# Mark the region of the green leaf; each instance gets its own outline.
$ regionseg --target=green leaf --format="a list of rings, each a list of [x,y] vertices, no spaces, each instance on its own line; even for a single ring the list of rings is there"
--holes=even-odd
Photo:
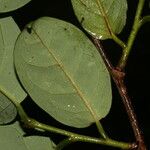
[[[14,97],[15,100],[19,102],[21,102],[25,99],[26,95],[26,94],[21,87],[16,77],[14,69],[13,58],[13,53],[15,42],[20,32],[19,28],[11,17],[6,18],[0,19],[0,124],[3,123],[8,123],[13,120],[13,116],[14,118],[16,117],[16,113],[15,106],[10,102],[9,101],[7,97]]]
[[[18,123],[14,123],[16,124],[4,126],[0,126],[0,145],[1,149],[6,150],[54,150],[54,146],[55,146],[53,142],[48,137],[36,136],[26,136],[25,138],[23,130],[21,128]]]
[[[0,0],[0,12],[2,13],[3,12],[7,12],[18,9],[19,8],[23,6],[32,0]]]
[[[71,0],[75,13],[80,23],[86,31],[95,37],[102,40],[112,38],[112,33],[116,34],[120,33],[125,25],[126,21],[127,3],[127,1],[125,0]]]
[[[110,109],[111,105],[111,87],[109,74],[102,59],[94,45],[91,42],[81,31],[74,26],[66,22],[59,20],[47,17],[43,17],[32,23],[28,25],[20,35],[16,43],[15,50],[15,64],[18,75],[23,85],[29,94],[35,102],[52,116],[59,121],[67,125],[77,127],[87,127],[92,123],[97,121],[101,119],[107,115]]]

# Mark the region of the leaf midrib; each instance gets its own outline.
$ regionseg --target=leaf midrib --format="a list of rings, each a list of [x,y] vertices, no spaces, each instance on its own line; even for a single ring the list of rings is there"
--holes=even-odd
[[[85,0],[79,0],[84,7],[88,9],[88,11],[98,16],[99,16],[103,17],[101,13],[97,13],[91,10],[90,11],[90,7],[89,9],[86,4],[85,5],[83,1]],[[113,5],[114,1],[113,1],[107,10],[108,13],[109,11],[110,10],[112,5]],[[99,12],[100,12],[100,11],[99,10]],[[106,14],[107,14],[107,13],[106,12]]]
[[[83,101],[85,104],[85,105],[93,117],[93,118],[97,124],[98,120],[99,122],[99,119],[97,115],[93,109],[92,108],[90,104],[86,99],[82,93],[79,88],[69,74],[69,72],[68,74],[66,70],[65,72],[65,69],[63,65],[57,58],[53,53],[46,45],[42,40],[38,34],[34,29],[33,27],[32,29],[39,39],[43,46],[47,49],[50,54],[54,59],[60,68],[68,79],[76,91],[78,95]]]
[[[102,3],[101,0],[95,0],[99,9],[99,11],[102,15],[104,19],[106,26],[110,35],[111,37],[113,33],[109,20],[104,8]]]
[[[103,17],[106,27],[110,36],[112,36],[114,34],[112,28],[110,24],[109,19],[103,5],[101,1],[102,0],[94,0],[96,3],[98,8],[99,14],[95,13],[97,15],[101,17]],[[80,1],[82,4],[83,6],[84,4],[84,8],[85,7],[84,3],[80,0]]]
[[[3,33],[2,28],[1,22],[0,24],[0,32],[2,36],[3,45],[2,49],[4,50],[3,53],[2,59],[0,65],[0,75],[2,73],[3,67],[2,67],[4,63],[5,60],[4,57],[6,53],[5,46],[5,42]]]

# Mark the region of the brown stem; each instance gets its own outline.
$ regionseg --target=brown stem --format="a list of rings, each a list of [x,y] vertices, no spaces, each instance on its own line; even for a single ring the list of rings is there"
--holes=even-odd
[[[137,150],[147,150],[146,146],[145,145],[143,136],[142,132],[139,127],[136,115],[134,111],[134,109],[132,105],[131,100],[127,92],[127,89],[124,83],[124,81],[125,73],[119,70],[119,68],[114,68],[110,61],[109,60],[104,52],[102,45],[101,46],[100,41],[94,38],[93,37],[93,41],[95,45],[99,51],[107,67],[107,68],[111,75],[116,85],[123,102],[124,105],[130,121],[136,139],[137,145],[138,143]]]
[[[136,140],[138,143],[139,144],[138,147],[139,150],[146,150],[145,143],[144,145],[144,140],[142,132],[139,127],[136,115],[134,111],[134,109],[132,105],[131,100],[127,92],[127,89],[124,83],[124,81],[125,73],[121,72],[117,70],[113,70],[113,79],[116,84],[117,87],[120,94],[122,98],[123,103],[124,105],[129,118]]]

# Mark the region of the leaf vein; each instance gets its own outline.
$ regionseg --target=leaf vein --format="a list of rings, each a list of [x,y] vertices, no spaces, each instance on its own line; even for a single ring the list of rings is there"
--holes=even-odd
[[[37,36],[43,45],[48,51],[54,59],[58,65],[59,65],[61,69],[68,79],[76,91],[78,95],[83,101],[85,104],[85,105],[90,112],[93,117],[93,118],[97,124],[98,121],[99,123],[99,119],[97,115],[93,109],[92,108],[89,102],[89,101],[86,100],[83,94],[80,90],[79,88],[71,77],[66,70],[63,65],[62,62],[60,62],[53,52],[49,49],[40,37],[38,33],[32,28],[34,32]]]

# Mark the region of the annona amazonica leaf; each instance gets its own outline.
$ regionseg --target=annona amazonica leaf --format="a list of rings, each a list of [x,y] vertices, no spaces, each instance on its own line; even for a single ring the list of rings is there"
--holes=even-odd
[[[54,150],[54,146],[55,146],[53,142],[48,137],[36,136],[24,136],[24,134],[25,134],[21,128],[18,123],[14,123],[16,124],[10,125],[0,126],[0,146],[2,150]]]
[[[29,94],[36,103],[47,112],[56,119],[61,122],[67,125],[75,127],[86,127],[96,121],[101,119],[107,115],[110,109],[111,105],[111,87],[109,74],[102,59],[97,50],[91,41],[81,31],[71,24],[60,20],[46,17],[43,17],[28,25],[23,31],[20,35],[16,43],[15,50],[15,64],[18,75],[23,85]]]
[[[125,0],[71,0],[74,10],[75,13],[80,23],[86,31],[90,33],[93,36],[99,39],[105,40],[103,39],[108,39],[112,38],[111,33],[112,31],[115,35],[116,34],[120,33],[125,25],[126,21],[127,3],[127,1]]]
[[[15,10],[25,5],[26,4],[32,0],[0,0],[0,13],[5,12],[9,12],[10,11]]]
[[[14,117],[15,119],[17,112],[16,114],[15,106],[11,103],[7,97],[7,95],[13,97],[19,102],[23,101],[26,96],[26,94],[21,87],[16,77],[14,69],[13,57],[13,53],[15,42],[20,32],[19,28],[11,17],[7,17],[7,18],[0,19],[0,124],[3,123],[8,123],[13,120]],[[5,92],[5,96],[4,94]]]

